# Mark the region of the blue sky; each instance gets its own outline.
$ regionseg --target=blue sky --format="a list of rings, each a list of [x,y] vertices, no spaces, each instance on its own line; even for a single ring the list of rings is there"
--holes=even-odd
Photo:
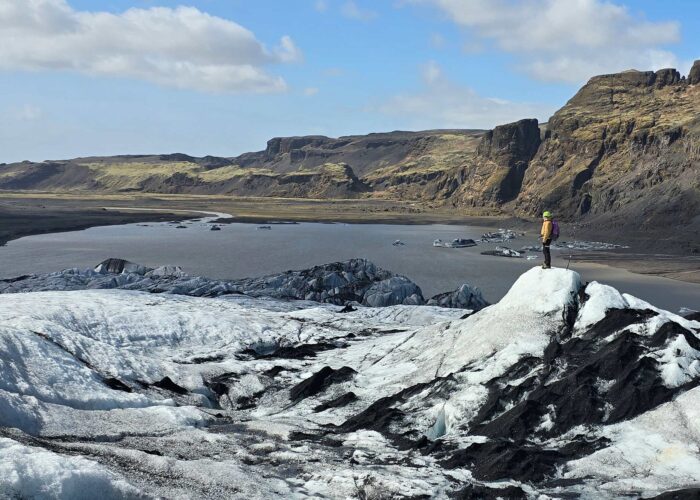
[[[233,155],[262,148],[272,136],[318,134],[333,136],[381,131],[438,128],[486,128],[528,116],[544,121],[592,75],[632,68],[651,69],[674,66],[686,74],[693,60],[700,57],[700,4],[691,0],[610,2],[599,0],[17,0],[0,0],[0,105],[4,118],[0,127],[0,161],[60,159],[87,155],[186,152],[195,155]]]

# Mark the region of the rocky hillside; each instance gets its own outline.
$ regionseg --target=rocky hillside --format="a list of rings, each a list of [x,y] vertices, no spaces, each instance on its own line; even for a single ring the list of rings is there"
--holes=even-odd
[[[700,321],[665,311],[598,282],[587,284],[573,270],[533,268],[520,277],[500,302],[475,312],[418,305],[342,308],[338,305],[224,294],[214,297],[182,295],[173,290],[93,289],[95,274],[82,286],[66,272],[62,277],[73,291],[31,291],[3,295],[0,306],[0,496],[4,498],[228,498],[265,499],[288,498],[368,499],[463,498],[697,498],[700,475]],[[127,287],[137,269],[107,261],[97,274]],[[168,274],[162,269],[146,278],[160,281]],[[41,290],[40,277],[29,280]],[[309,278],[316,270],[298,272]]]
[[[421,132],[396,132],[334,138],[319,136],[271,138],[265,150],[229,158],[196,158],[181,154],[154,156],[128,156],[0,165],[0,190],[83,190],[113,192],[127,191],[330,198],[374,197],[431,201],[460,207],[466,212],[497,212],[531,216],[548,207],[564,219],[575,220],[591,225],[640,226],[648,229],[678,227],[698,238],[700,231],[700,61],[696,62],[687,78],[674,69],[641,72],[633,71],[594,77],[543,126],[528,118],[490,130],[437,130]]]
[[[197,194],[235,194],[243,196],[268,196],[312,198],[340,198],[356,196],[369,190],[368,186],[356,177],[352,169],[346,164],[327,163],[286,173],[274,172],[266,168],[242,168],[225,158],[196,158],[180,154],[168,155],[130,156],[83,158],[60,162],[31,163],[27,162],[0,167],[0,189],[9,190],[76,191],[101,191],[107,193],[122,192],[184,193]]]
[[[695,223],[696,230],[700,224],[697,218],[700,212],[700,60],[686,79],[673,69],[650,72],[632,71],[593,78],[560,110],[550,120],[542,142],[525,172],[521,190],[513,205],[519,213],[530,213],[547,206],[568,217],[607,215],[621,221],[632,217],[644,226]]]
[[[515,199],[519,196],[525,174],[541,143],[540,129],[536,119],[525,119],[514,123],[498,126],[485,134],[481,139],[473,156],[461,173],[458,187],[452,198],[454,203],[471,206],[489,206],[498,208]]]
[[[38,163],[26,162],[0,166],[0,190],[16,190],[135,192],[211,194],[320,198],[350,198],[362,196],[407,197],[414,199],[432,199],[445,196],[441,187],[433,187],[437,178],[448,179],[452,184],[460,166],[467,163],[484,131],[473,130],[441,130],[420,132],[396,132],[343,137],[336,139],[320,136],[278,138],[270,139],[265,150],[232,158],[210,157],[197,158],[183,154],[94,157]]]

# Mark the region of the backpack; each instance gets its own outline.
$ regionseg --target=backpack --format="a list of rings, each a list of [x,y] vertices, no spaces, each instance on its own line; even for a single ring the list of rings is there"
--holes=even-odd
[[[560,235],[560,231],[558,223],[556,220],[552,220],[552,232],[551,237],[552,241],[556,241],[558,239]]]

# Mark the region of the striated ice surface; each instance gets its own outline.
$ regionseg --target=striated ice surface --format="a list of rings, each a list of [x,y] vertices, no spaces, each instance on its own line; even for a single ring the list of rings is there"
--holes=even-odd
[[[584,286],[578,273],[561,269],[533,268],[522,275],[500,302],[475,312],[427,306],[347,307],[304,300],[288,301],[234,294],[210,298],[117,289],[32,292],[0,295],[0,496],[74,498],[87,494],[102,498],[361,498],[448,497],[460,494],[506,496],[504,488],[514,488],[523,497],[581,495],[591,498],[613,498],[629,494],[649,496],[698,484],[700,323],[656,308],[599,283]],[[341,273],[328,280],[348,280]]]

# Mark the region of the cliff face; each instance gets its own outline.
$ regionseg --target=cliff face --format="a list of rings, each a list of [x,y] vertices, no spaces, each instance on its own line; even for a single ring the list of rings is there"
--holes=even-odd
[[[326,163],[348,163],[358,177],[366,177],[378,170],[400,166],[405,166],[427,154],[433,157],[447,150],[462,151],[472,149],[464,144],[474,137],[480,137],[484,130],[433,130],[418,132],[392,132],[334,138],[322,136],[280,137],[269,140],[266,149],[259,152],[247,153],[231,159],[233,163],[242,167],[266,168],[281,173],[294,172],[301,168],[310,169]]]
[[[688,77],[688,84],[694,85],[700,83],[700,60],[695,62],[690,71]]]
[[[700,212],[700,88],[694,78],[681,78],[676,70],[667,69],[654,72],[629,72],[592,78],[569,102],[550,119],[544,140],[526,170],[521,190],[512,207],[520,214],[534,214],[545,208],[552,208],[565,218],[582,218],[595,219],[604,216],[612,222],[630,220],[643,227],[661,224],[691,224]],[[696,62],[690,75],[700,74],[700,62]]]
[[[499,126],[485,134],[477,147],[475,156],[465,170],[460,187],[455,194],[455,198],[461,203],[471,206],[499,206],[516,198],[520,191],[524,176],[530,161],[537,151],[540,144],[540,132],[537,119],[526,119],[513,123]]]
[[[55,190],[121,192],[137,191],[161,193],[228,194],[256,196],[351,198],[370,194],[377,197],[423,199],[446,199],[459,185],[459,169],[470,161],[483,130],[435,130],[421,132],[395,132],[333,138],[318,136],[274,138],[269,141],[265,150],[228,158],[207,156],[199,158],[183,154],[98,157],[38,163],[26,162],[0,166],[0,190]]]

